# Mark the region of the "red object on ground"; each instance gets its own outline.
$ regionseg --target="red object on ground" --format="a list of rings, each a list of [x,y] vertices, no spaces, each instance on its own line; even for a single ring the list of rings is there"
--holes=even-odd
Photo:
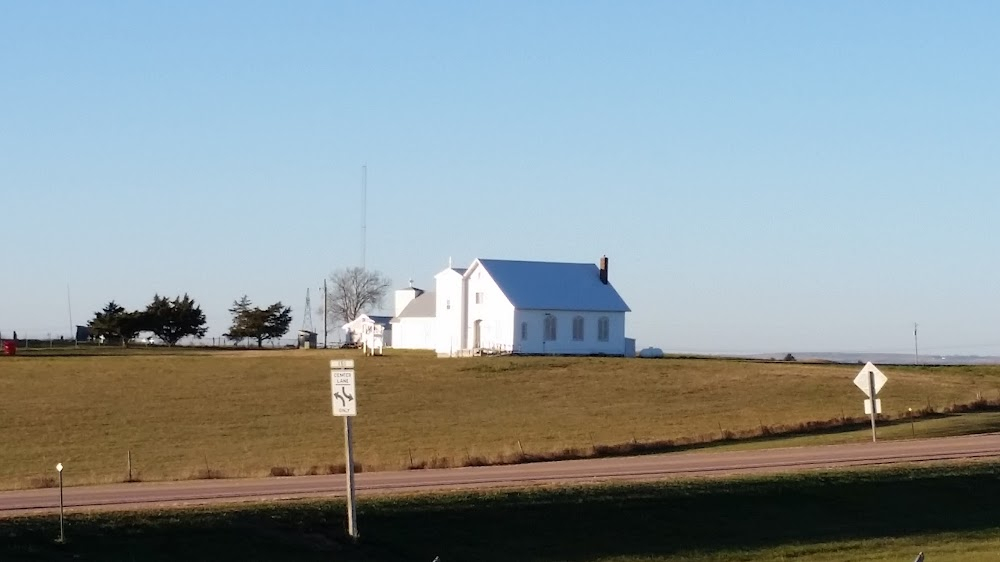
[[[12,340],[4,340],[3,343],[3,355],[14,356],[16,353],[17,345],[16,341]]]

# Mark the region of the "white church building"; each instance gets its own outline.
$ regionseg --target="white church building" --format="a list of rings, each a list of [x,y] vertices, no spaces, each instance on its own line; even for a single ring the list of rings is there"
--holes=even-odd
[[[608,258],[602,257],[599,264],[520,261],[492,259],[477,259],[466,269],[448,267],[435,276],[435,291],[426,291],[412,287],[396,291],[394,316],[391,321],[394,348],[436,350],[439,356],[455,356],[494,352],[529,354],[596,355],[634,356],[634,341],[625,337],[625,315],[630,309],[609,281]]]

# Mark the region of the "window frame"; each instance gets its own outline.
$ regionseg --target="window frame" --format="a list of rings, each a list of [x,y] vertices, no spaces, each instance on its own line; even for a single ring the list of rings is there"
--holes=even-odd
[[[557,318],[553,315],[547,315],[544,317],[543,328],[543,341],[556,341],[558,337],[558,329]]]
[[[598,341],[603,342],[610,342],[610,320],[608,316],[602,316],[598,318]]]
[[[585,337],[585,321],[582,315],[578,315],[573,318],[572,331],[572,337],[573,341],[584,341]]]

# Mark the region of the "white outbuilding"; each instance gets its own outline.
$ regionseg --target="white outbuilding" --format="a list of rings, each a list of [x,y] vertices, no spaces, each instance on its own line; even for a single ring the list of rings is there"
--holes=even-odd
[[[392,331],[391,318],[386,316],[371,316],[367,314],[362,314],[342,326],[346,336],[346,341],[353,343],[364,344],[371,347],[391,346],[393,335]],[[381,345],[374,346],[376,336]]]
[[[434,349],[436,324],[435,313],[436,300],[434,291],[426,291],[412,287],[396,291],[395,298],[395,314],[391,321],[393,336],[393,348],[400,349]]]

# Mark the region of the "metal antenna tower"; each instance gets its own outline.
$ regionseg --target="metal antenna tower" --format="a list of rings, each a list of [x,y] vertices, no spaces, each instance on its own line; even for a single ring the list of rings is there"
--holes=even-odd
[[[74,346],[78,346],[79,344],[74,324],[72,318],[72,307],[71,300],[70,287],[71,286],[67,285],[67,303],[69,320],[70,336],[74,342]]]
[[[310,289],[307,288],[307,291],[304,310],[305,310],[302,330],[310,332],[315,332],[313,325],[311,304]]]
[[[367,187],[367,167],[365,163],[362,167],[362,251],[361,268],[365,270],[366,262],[366,209]]]

